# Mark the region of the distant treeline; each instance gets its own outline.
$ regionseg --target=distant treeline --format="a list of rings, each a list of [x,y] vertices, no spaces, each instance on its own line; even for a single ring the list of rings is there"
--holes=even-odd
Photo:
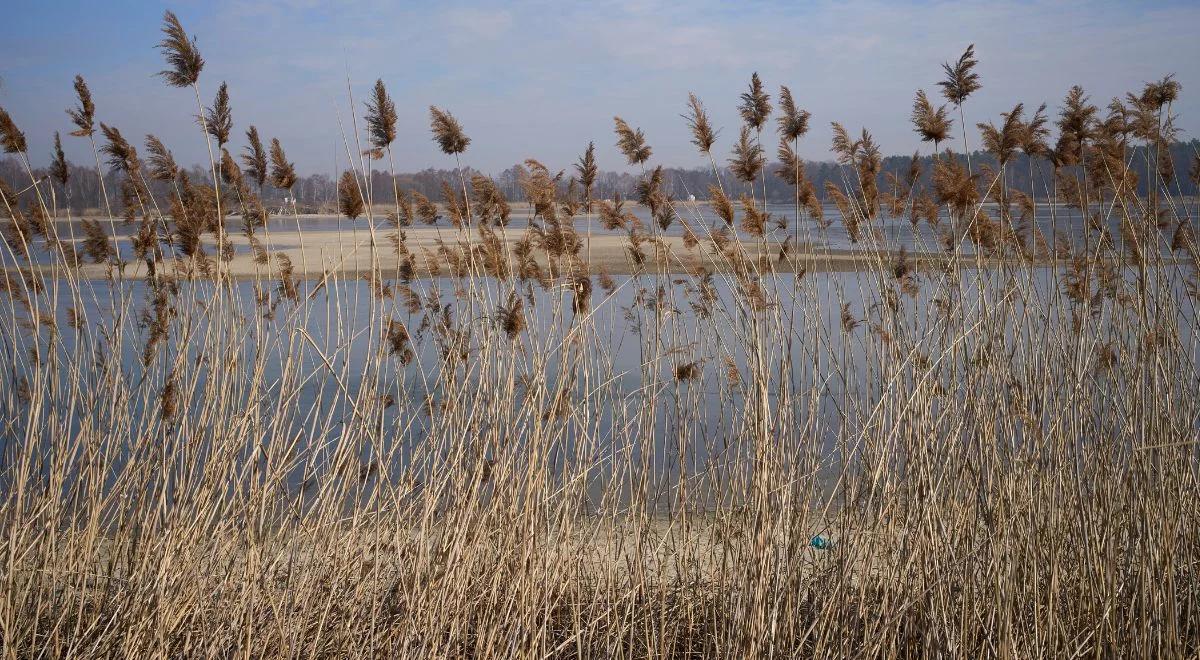
[[[60,209],[68,204],[75,211],[103,208],[104,200],[95,168],[71,164],[68,191],[58,191]],[[1047,161],[1018,154],[1010,163],[1005,175],[1009,188],[1044,197],[1052,184],[1051,169]],[[333,174],[318,173],[300,177],[293,191],[300,208],[307,211],[328,210],[336,207],[336,186]],[[677,199],[686,199],[690,194],[701,200],[708,198],[708,188],[717,182],[710,168],[692,168],[664,167],[667,192]],[[1170,148],[1173,176],[1166,187],[1171,195],[1197,196],[1197,186],[1189,172],[1200,151],[1200,140],[1174,143]],[[458,182],[457,171],[431,168],[417,172],[396,174],[396,185],[402,190],[419,192],[433,200],[442,200],[443,181]],[[633,197],[638,174],[602,170],[597,178],[592,198]],[[841,186],[854,179],[852,170],[832,162],[810,162],[805,163],[806,175],[821,196],[828,181]],[[527,168],[517,164],[491,176],[510,201],[525,201],[520,182]],[[1146,195],[1151,181],[1145,147],[1135,145],[1127,153],[1131,168],[1137,175],[1138,195]],[[29,186],[29,178],[20,162],[13,157],[0,158],[0,177],[17,192]],[[779,165],[773,163],[767,169],[766,194],[769,201],[786,203],[793,199],[793,187],[774,173]],[[893,173],[902,180],[910,166],[911,156],[890,156],[884,159],[879,184],[881,191],[888,191],[887,173]],[[380,203],[392,202],[392,180],[386,171],[372,170],[373,198]],[[104,177],[113,212],[120,213],[119,191],[122,174],[109,172]],[[996,160],[991,154],[977,151],[970,156],[974,172],[980,173],[986,168],[996,169]],[[267,187],[262,196],[271,210],[283,205],[286,192]],[[740,195],[742,186],[726,167],[719,173],[727,192]],[[171,191],[167,184],[151,180],[150,188],[164,208]],[[186,172],[194,182],[211,182],[208,168],[195,165]],[[933,155],[919,157],[923,183],[927,185],[932,169]],[[575,172],[572,166],[563,170],[560,188],[565,195]],[[41,177],[49,172],[46,168],[34,168],[34,176]],[[980,186],[985,187],[992,182],[980,176]],[[762,194],[760,183],[755,186],[755,194]],[[479,171],[468,168],[468,178]]]

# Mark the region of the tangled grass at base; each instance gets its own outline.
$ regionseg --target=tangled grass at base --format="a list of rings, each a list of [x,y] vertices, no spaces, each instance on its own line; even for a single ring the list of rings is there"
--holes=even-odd
[[[0,644],[13,656],[520,657],[955,657],[1188,656],[1200,652],[1198,425],[1196,200],[1167,194],[1184,167],[1161,157],[1174,140],[1171,108],[1181,89],[1168,77],[1100,111],[1075,87],[1056,116],[1020,105],[979,129],[999,168],[979,167],[948,150],[980,84],[973,48],[945,68],[943,108],[919,91],[910,118],[937,155],[928,185],[915,156],[907,177],[881,176],[881,149],[869,132],[833,126],[845,184],[815,190],[797,153],[811,120],[786,87],[775,97],[755,74],[738,107],[745,126],[724,146],[695,95],[685,105],[695,144],[718,177],[703,208],[674,199],[645,133],[616,117],[617,145],[641,176],[635,199],[596,199],[594,147],[565,173],[529,159],[521,182],[528,226],[512,222],[517,205],[488,177],[465,175],[471,140],[451,111],[430,107],[433,138],[459,172],[440,200],[366,184],[373,163],[392,172],[397,108],[380,80],[344,144],[353,163],[337,184],[347,243],[369,246],[367,274],[313,265],[299,214],[289,237],[272,234],[264,188],[290,189],[298,177],[281,144],[249,125],[239,152],[232,91],[207,79],[198,44],[169,12],[164,23],[165,82],[181,89],[180,122],[199,116],[211,156],[209,181],[191,178],[157,137],[146,138],[145,161],[121,129],[101,122],[81,77],[70,139],[92,141],[97,163],[124,173],[104,219],[72,219],[63,199],[70,170],[59,147],[47,179],[34,174],[17,120],[0,111],[1,145],[27,167],[26,186],[4,186],[0,342],[7,357],[0,392]],[[626,275],[591,264],[591,226],[621,233]],[[837,221],[860,248],[857,273],[836,273],[823,237]],[[1016,153],[1028,154],[1041,193],[1009,190],[1005,172]],[[766,211],[765,178],[779,176],[795,188],[790,213]],[[919,249],[896,249],[879,225],[902,218]],[[1134,152],[1158,179],[1142,197],[1131,179]],[[411,247],[409,233],[448,219],[432,246]],[[237,240],[254,274],[233,278]],[[778,167],[768,163],[765,144],[778,129]],[[126,254],[113,238],[132,227]]]

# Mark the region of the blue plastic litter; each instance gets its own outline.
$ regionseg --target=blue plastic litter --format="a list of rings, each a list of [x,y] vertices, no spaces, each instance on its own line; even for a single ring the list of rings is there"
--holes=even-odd
[[[819,550],[825,550],[830,549],[834,546],[831,540],[819,535],[816,535],[810,541],[810,546]]]

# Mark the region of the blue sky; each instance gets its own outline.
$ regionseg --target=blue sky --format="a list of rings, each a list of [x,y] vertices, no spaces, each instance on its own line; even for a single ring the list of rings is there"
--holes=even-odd
[[[375,78],[382,77],[399,106],[398,169],[450,166],[429,138],[427,111],[431,103],[451,110],[473,139],[464,162],[493,173],[531,156],[555,168],[567,167],[595,139],[603,169],[624,169],[612,136],[613,114],[645,129],[657,163],[700,167],[682,118],[689,90],[698,94],[722,129],[717,149],[724,154],[738,131],[737,97],[757,70],[775,96],[784,83],[814,118],[801,152],[810,159],[829,159],[830,121],[871,129],[887,153],[910,153],[919,146],[907,117],[917,87],[936,95],[941,62],[957,58],[968,43],[976,43],[983,88],[966,104],[969,143],[977,144],[976,121],[995,120],[1015,103],[1057,105],[1071,84],[1081,84],[1098,105],[1171,72],[1184,86],[1176,111],[1185,138],[1197,137],[1200,126],[1200,3],[1031,2],[692,2],[675,4],[652,0],[606,3],[522,1],[411,4],[366,0],[327,3],[310,0],[181,0],[170,5],[122,0],[99,3],[8,0],[10,21],[0,29],[0,101],[27,134],[35,162],[45,162],[54,131],[71,129],[63,109],[73,104],[72,77],[79,72],[90,82],[101,120],[134,137],[153,132],[164,140],[183,164],[206,161],[204,143],[191,119],[196,103],[190,91],[168,88],[153,74],[164,67],[155,45],[164,8],[174,9],[208,61],[199,83],[206,105],[222,80],[229,82],[238,137],[251,122],[267,136],[277,136],[304,172],[329,171],[346,163],[338,116],[350,131],[346,78],[349,73],[361,126],[362,102]],[[80,139],[66,138],[72,160],[91,160]]]

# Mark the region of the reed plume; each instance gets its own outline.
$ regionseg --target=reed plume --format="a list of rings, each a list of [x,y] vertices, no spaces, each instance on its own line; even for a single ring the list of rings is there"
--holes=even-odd
[[[261,191],[270,175],[267,152],[260,138],[257,128],[251,125],[246,132],[247,144],[241,157],[246,173],[257,185]]]
[[[429,225],[434,225],[440,218],[436,204],[424,195],[417,191],[412,191],[412,197],[415,203],[416,217],[423,223]]]
[[[1020,140],[1022,151],[1028,155],[1044,157],[1049,153],[1050,147],[1047,140],[1050,132],[1047,127],[1048,121],[1045,111],[1047,106],[1044,102],[1038,108],[1028,122],[1025,122]]]
[[[708,190],[710,199],[710,204],[715,214],[725,222],[727,226],[733,226],[735,215],[735,211],[732,203],[719,186],[714,185],[710,185]]]
[[[397,113],[395,103],[388,94],[382,79],[377,79],[370,99],[366,102],[367,114],[365,118],[367,125],[370,144],[377,150],[381,151],[388,148],[395,140],[397,136],[396,124],[397,120]]]
[[[777,154],[777,159],[780,166],[775,170],[775,174],[790,185],[799,186],[804,177],[805,169],[803,161],[792,147],[792,142],[781,136]]]
[[[959,106],[973,93],[981,88],[978,74],[973,71],[978,62],[975,58],[973,44],[970,44],[955,64],[943,63],[945,79],[937,84],[942,88],[943,96],[954,105]]]
[[[163,181],[173,181],[177,175],[179,170],[172,154],[156,136],[148,134],[145,140],[148,155],[147,162],[149,169],[149,174],[152,179]]]
[[[793,142],[804,136],[808,130],[808,125],[811,114],[807,111],[796,107],[790,89],[786,86],[781,86],[779,106],[782,114],[777,118],[781,137],[784,141]]]
[[[918,90],[914,101],[911,118],[915,130],[921,137],[922,141],[934,143],[935,152],[937,152],[939,143],[951,139],[949,134],[954,120],[949,118],[947,109],[944,105],[934,109],[924,90]]]
[[[222,181],[233,187],[240,196],[245,188],[243,175],[241,170],[236,161],[227,149],[221,148],[222,157],[218,165]]]
[[[868,219],[874,218],[878,213],[879,205],[878,178],[882,168],[882,157],[880,149],[870,133],[864,128],[859,139],[861,156],[858,160],[859,188],[862,195],[862,206],[864,214]]]
[[[206,128],[209,134],[216,140],[218,148],[222,148],[229,140],[232,129],[232,115],[227,84],[223,81],[219,87],[212,106],[206,110]]]
[[[940,159],[935,163],[932,176],[933,189],[939,203],[949,206],[956,216],[961,219],[966,219],[980,199],[976,181],[977,175],[971,174],[965,165],[955,158],[953,152],[948,151],[945,158]]]
[[[94,126],[95,106],[88,87],[82,75],[75,75],[74,86],[78,100],[78,106],[65,110],[77,128],[71,135],[78,137],[91,137],[95,131]]]
[[[648,208],[652,217],[663,230],[667,229],[676,217],[673,208],[671,199],[664,190],[665,180],[665,173],[661,165],[650,172],[649,176],[643,178],[636,183],[636,190],[639,202]]]
[[[1146,84],[1140,97],[1141,102],[1157,111],[1172,104],[1177,100],[1181,90],[1181,84],[1176,80],[1174,74],[1169,74],[1158,81]]]
[[[507,336],[511,340],[516,339],[525,328],[526,324],[524,313],[524,301],[514,290],[510,290],[507,303],[499,305],[497,317],[499,327]]]
[[[861,145],[859,141],[851,138],[847,130],[838,122],[831,122],[833,134],[831,149],[836,155],[839,163],[844,165],[854,163],[858,156],[859,150]]]
[[[735,144],[732,151],[733,157],[729,159],[730,168],[736,178],[745,183],[752,184],[765,166],[765,156],[759,144],[751,139],[750,126],[743,126],[740,131],[739,139]]]
[[[351,170],[347,170],[341,175],[338,185],[338,199],[340,213],[351,220],[357,219],[364,211],[363,199],[359,183],[356,174]]]
[[[288,161],[285,153],[278,139],[272,138],[270,150],[271,168],[271,183],[276,189],[291,190],[297,180],[294,164]]]
[[[762,238],[765,234],[767,226],[770,220],[770,214],[761,210],[755,202],[753,198],[748,195],[742,195],[740,199],[743,214],[741,227],[743,231],[757,238]]]
[[[713,128],[707,113],[701,102],[694,93],[689,93],[689,113],[682,116],[687,122],[692,135],[692,144],[696,146],[702,154],[709,156],[717,137],[717,132]]]
[[[441,181],[441,188],[448,217],[452,225],[457,229],[462,229],[467,223],[467,219],[465,209],[465,202],[447,181]]]
[[[430,106],[431,128],[434,138],[443,152],[448,155],[458,155],[465,151],[471,140],[466,136],[460,123],[449,113],[434,106]]]
[[[195,39],[189,39],[177,16],[169,10],[164,13],[162,31],[164,36],[156,48],[162,51],[170,68],[159,73],[169,85],[177,87],[187,87],[196,84],[205,63],[198,50]]]
[[[475,204],[474,209],[481,223],[492,222],[500,226],[506,226],[510,219],[511,209],[502,191],[491,178],[481,175],[474,175],[471,180],[472,193]],[[408,202],[409,211],[405,214],[411,216],[411,202]]]
[[[618,137],[617,145],[619,149],[626,158],[630,165],[643,165],[652,155],[651,147],[646,144],[645,137],[641,129],[632,129],[621,117],[614,117],[615,131]]]
[[[54,135],[54,144],[50,166],[50,177],[61,186],[65,188],[70,178],[70,172],[61,141],[60,134],[56,131]]]
[[[576,164],[575,168],[579,176],[579,180],[584,189],[584,195],[586,208],[586,212],[590,213],[592,206],[592,192],[598,173],[598,167],[595,158],[595,147],[594,142],[589,142],[588,146],[583,155]]]
[[[100,152],[108,156],[107,162],[113,170],[122,172],[132,177],[142,168],[135,148],[126,140],[117,128],[100,123],[101,131],[108,142],[100,148]]]
[[[1060,163],[1064,165],[1076,164],[1082,158],[1084,146],[1094,135],[1098,108],[1090,103],[1082,87],[1076,85],[1069,90],[1057,120],[1060,136],[1055,149]]]
[[[741,94],[741,103],[738,108],[740,114],[745,124],[756,131],[760,131],[770,115],[772,108],[769,101],[769,97],[757,73],[753,72],[748,91]]]
[[[0,144],[6,153],[24,153],[27,149],[27,144],[25,136],[18,128],[8,112],[4,108],[0,107]]]
[[[606,201],[599,202],[599,218],[602,226],[607,230],[612,231],[627,227],[630,223],[631,219],[636,221],[636,217],[624,209],[624,200],[618,192],[612,202]]]
[[[1012,110],[1001,115],[1004,120],[999,129],[992,122],[976,124],[981,136],[984,149],[996,156],[1000,165],[1004,166],[1021,146],[1023,139],[1027,137],[1028,130],[1022,119],[1024,109],[1023,104],[1018,103]]]

